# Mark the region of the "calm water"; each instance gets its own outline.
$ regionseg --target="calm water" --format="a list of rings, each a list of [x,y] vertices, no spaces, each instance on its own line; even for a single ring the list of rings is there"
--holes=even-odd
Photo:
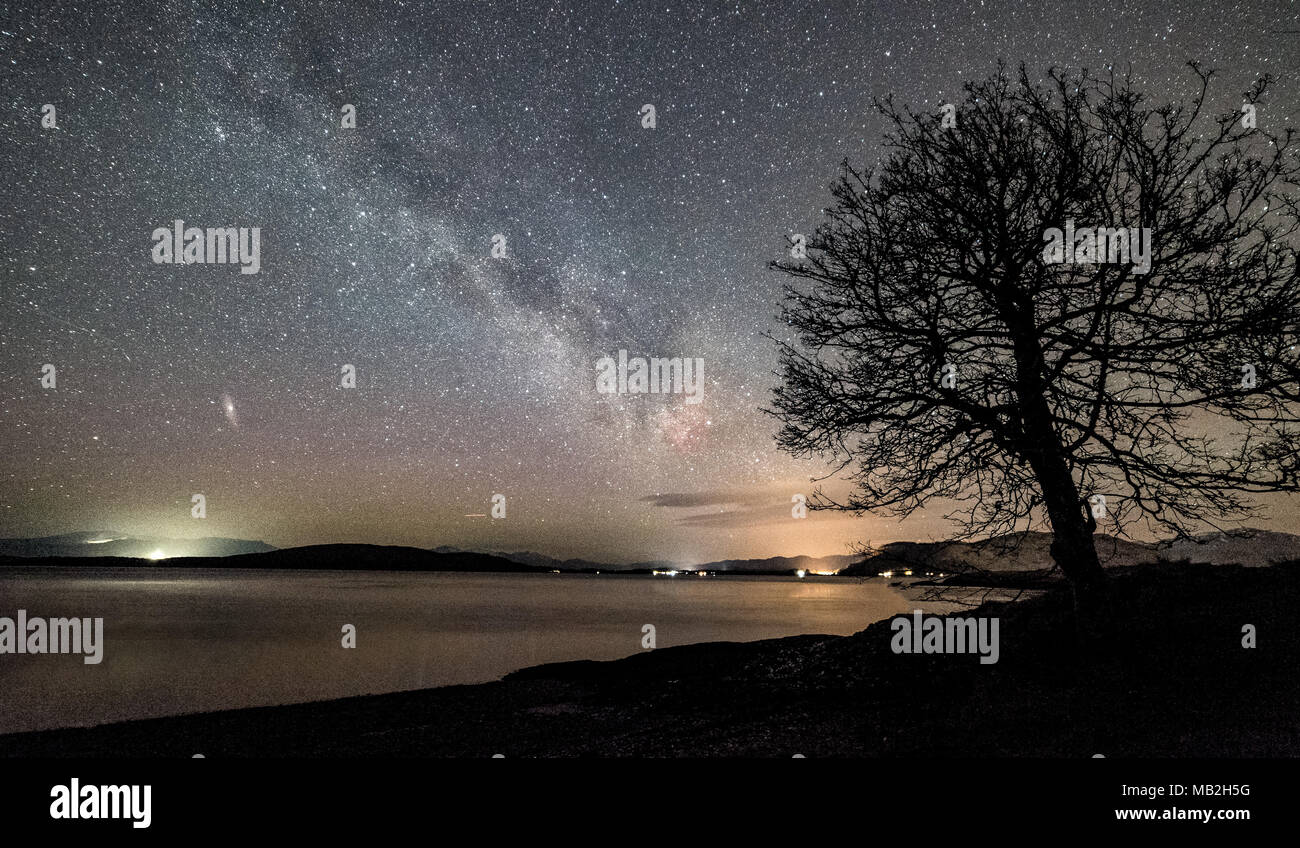
[[[182,713],[284,703],[492,680],[521,667],[556,661],[618,658],[639,652],[644,623],[656,626],[658,648],[707,641],[745,641],[808,633],[850,635],[869,623],[915,607],[882,582],[839,578],[747,577],[724,578],[561,575],[222,571],[21,568],[0,573],[0,616],[14,617],[21,608],[31,617],[104,617],[104,658],[99,665],[85,665],[80,655],[0,655],[0,733]],[[357,627],[357,648],[348,651],[340,645],[344,623]]]

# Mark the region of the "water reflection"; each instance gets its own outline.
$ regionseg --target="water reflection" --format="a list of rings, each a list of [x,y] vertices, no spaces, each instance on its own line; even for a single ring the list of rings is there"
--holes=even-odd
[[[51,570],[26,567],[6,571],[0,579],[0,615],[101,616],[105,619],[105,654],[100,665],[84,665],[78,656],[0,655],[0,733],[123,719],[310,700],[491,680],[520,667],[555,661],[616,658],[639,652],[643,624],[655,625],[658,648],[705,641],[744,641],[807,633],[848,634],[913,606],[882,582],[820,577],[723,577],[695,579],[607,575],[436,574],[331,572],[197,571],[161,567],[143,576],[138,569]],[[341,647],[343,625],[356,626],[356,649]]]

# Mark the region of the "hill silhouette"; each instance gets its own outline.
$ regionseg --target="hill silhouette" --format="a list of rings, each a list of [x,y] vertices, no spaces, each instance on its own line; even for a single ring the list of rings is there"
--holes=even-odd
[[[0,557],[0,565],[52,565],[66,567],[113,567],[228,568],[311,570],[515,572],[540,572],[549,570],[518,563],[495,556],[468,552],[442,553],[419,548],[362,544],[325,544],[216,557],[177,557],[154,561],[122,557],[89,557],[79,556],[45,557],[34,563],[32,559],[10,556]]]
[[[882,545],[838,573],[844,576],[874,576],[883,572],[913,571],[913,575],[985,573],[995,575],[1027,575],[1054,571],[1050,550],[1051,535],[1039,531],[999,536],[982,541],[893,542]],[[1112,569],[1162,562],[1187,562],[1192,564],[1262,566],[1300,560],[1300,535],[1246,528],[1153,543],[1134,541],[1101,534],[1094,537],[1098,558],[1103,568]]]
[[[113,531],[97,531],[91,530],[43,537],[0,539],[0,556],[35,557],[117,557],[150,558],[160,555],[165,556],[218,557],[274,551],[275,547],[261,541],[216,537],[207,537],[183,539],[163,537],[136,536]]]

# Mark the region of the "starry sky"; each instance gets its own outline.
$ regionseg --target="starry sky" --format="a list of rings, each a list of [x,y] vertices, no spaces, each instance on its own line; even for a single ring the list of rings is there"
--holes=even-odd
[[[1190,95],[1189,58],[1218,69],[1227,105],[1261,72],[1280,77],[1272,102],[1294,113],[1300,66],[1300,6],[1293,2],[1069,4],[947,0],[928,2],[345,2],[13,3],[0,16],[0,99],[5,111],[0,163],[0,537],[97,529],[150,535],[255,537],[280,546],[343,541],[514,550],[622,561],[845,553],[851,542],[944,536],[939,509],[907,521],[815,513],[793,520],[790,499],[828,469],[779,454],[764,407],[774,386],[781,277],[766,266],[786,251],[788,234],[813,231],[840,161],[875,162],[882,128],[870,102],[887,94],[926,110],[960,98],[962,82],[991,74],[998,57],[1042,73],[1050,66],[1132,69],[1136,84],[1160,100]],[[179,218],[197,227],[261,227],[261,273],[246,276],[230,265],[153,264],[151,232]],[[634,355],[703,358],[703,403],[687,404],[681,395],[608,395],[595,391],[595,361],[624,348]],[[191,493],[207,496],[207,519],[190,518]],[[342,364],[356,365],[357,388],[340,388]],[[42,364],[57,366],[57,388],[41,388]],[[356,106],[356,129],[339,127],[343,104]],[[506,495],[506,518],[489,517],[493,494]],[[56,106],[57,128],[42,128],[42,105]],[[656,127],[642,127],[642,105],[655,105]],[[495,234],[505,236],[506,257],[491,256]]]

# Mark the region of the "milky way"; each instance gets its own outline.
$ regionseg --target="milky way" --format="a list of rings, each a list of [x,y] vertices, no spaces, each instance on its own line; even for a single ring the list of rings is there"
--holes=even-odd
[[[1159,100],[1190,95],[1189,58],[1223,71],[1216,90],[1230,102],[1260,73],[1278,74],[1274,118],[1294,122],[1300,11],[1294,3],[1076,4],[975,3],[409,3],[39,4],[8,9],[0,27],[0,101],[5,108],[0,284],[0,536],[87,530],[258,538],[280,545],[347,540],[639,559],[843,553],[846,542],[943,532],[932,516],[903,529],[878,519],[790,518],[791,497],[828,469],[778,454],[763,406],[770,396],[781,279],[767,268],[795,232],[811,232],[841,160],[867,164],[879,158],[881,127],[870,102],[889,93],[921,110],[961,97],[962,82],[990,74],[999,56],[1040,74],[1050,66],[1132,69],[1137,85]],[[179,219],[198,227],[260,227],[260,271],[250,275],[231,264],[154,264],[151,233]],[[597,393],[595,362],[624,348],[633,355],[703,359],[704,398]],[[191,494],[207,496],[208,518],[190,518]],[[506,496],[506,518],[491,518],[492,495]],[[41,387],[43,364],[58,369],[55,388]],[[343,365],[355,366],[356,388],[341,387]],[[56,127],[41,126],[43,105],[55,106]],[[356,128],[340,126],[346,104],[355,107]]]

